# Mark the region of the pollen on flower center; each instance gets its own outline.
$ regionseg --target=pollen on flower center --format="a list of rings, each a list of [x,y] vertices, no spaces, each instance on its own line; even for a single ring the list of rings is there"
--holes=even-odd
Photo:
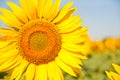
[[[61,46],[61,39],[59,34],[55,28],[55,25],[51,24],[52,23],[41,22],[38,20],[34,20],[36,21],[31,21],[23,26],[25,28],[21,29],[19,36],[20,34],[19,39],[19,45],[20,53],[22,53],[23,57],[28,61],[37,65],[47,63],[55,59],[55,57],[57,57],[59,50],[60,52]]]
[[[49,42],[49,38],[46,33],[38,31],[39,32],[36,32],[30,35],[29,40],[29,48],[34,51],[38,53],[44,50],[45,50],[45,49],[48,45],[50,41]]]

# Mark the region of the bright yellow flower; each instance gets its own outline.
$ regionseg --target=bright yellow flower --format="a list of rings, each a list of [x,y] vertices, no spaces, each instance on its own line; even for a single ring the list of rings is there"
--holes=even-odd
[[[116,39],[114,38],[106,38],[104,42],[106,49],[111,51],[115,51],[116,49]]]
[[[91,41],[90,45],[91,44],[90,46],[91,48],[91,52],[99,53],[104,52],[105,47],[104,46],[103,42],[100,40],[96,41]]]
[[[96,44],[94,43],[96,42],[91,40],[90,43],[90,48],[91,52],[94,52],[97,48]]]
[[[114,68],[117,72],[117,73],[110,71],[111,72],[106,71],[107,76],[111,79],[109,80],[120,80],[120,66],[116,65],[117,64],[112,64]]]
[[[120,49],[120,38],[117,38],[116,41],[116,48],[119,49]]]
[[[96,50],[98,53],[103,52],[104,52],[105,47],[104,46],[103,42],[101,41],[96,41],[95,44],[96,42],[97,50]]]
[[[71,2],[67,3],[65,6],[60,9],[59,8],[59,7],[61,0],[54,0],[56,1],[50,0],[20,0],[20,6],[17,5],[11,2],[7,2],[7,3],[11,10],[8,10],[4,8],[0,8],[0,20],[1,20],[10,28],[0,28],[0,72],[6,71],[12,69],[12,74],[10,79],[12,80],[14,79],[18,80],[22,78],[22,76],[27,78],[25,79],[28,80],[64,80],[63,75],[61,69],[66,72],[73,76],[77,76],[76,75],[72,69],[73,67],[76,68],[80,68],[80,65],[82,65],[82,63],[80,59],[86,59],[86,53],[85,53],[87,49],[86,45],[82,44],[86,38],[87,31],[86,27],[80,27],[82,21],[78,19],[81,17],[79,15],[75,16],[72,15],[76,8],[69,8],[71,7],[73,3]]]

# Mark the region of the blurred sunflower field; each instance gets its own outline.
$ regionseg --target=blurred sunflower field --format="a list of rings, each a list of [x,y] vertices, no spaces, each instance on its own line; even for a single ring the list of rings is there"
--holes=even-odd
[[[0,58],[0,80],[120,80],[120,21],[120,9],[119,11],[120,5],[120,0],[100,0],[102,1],[92,0],[93,1],[86,0],[82,1],[82,0],[77,1],[73,0],[0,0],[0,56],[4,56]],[[83,25],[88,25],[87,27]],[[8,63],[11,62],[11,64]]]

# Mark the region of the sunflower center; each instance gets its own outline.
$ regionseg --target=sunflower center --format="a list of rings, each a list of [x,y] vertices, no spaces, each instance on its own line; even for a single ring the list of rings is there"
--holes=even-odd
[[[49,62],[55,59],[57,56],[61,48],[61,38],[58,32],[55,28],[56,26],[50,23],[42,22],[38,21],[40,20],[34,20],[36,21],[31,21],[24,25],[23,28],[22,30],[21,28],[19,39],[19,45],[20,53],[22,53],[23,57],[28,61],[37,65],[42,64],[48,63]]]
[[[46,33],[42,32],[36,32],[32,34],[31,35],[29,39],[30,41],[29,40],[29,45],[30,49],[38,53],[41,51],[46,50],[44,49],[48,46],[49,40],[49,38]]]

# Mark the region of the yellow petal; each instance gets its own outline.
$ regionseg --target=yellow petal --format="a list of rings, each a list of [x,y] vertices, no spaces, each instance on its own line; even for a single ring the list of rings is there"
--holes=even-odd
[[[83,65],[82,64],[82,62],[78,59],[70,55],[65,53],[61,50],[58,56],[64,63],[71,66],[76,68],[80,68],[79,64]]]
[[[30,15],[31,19],[35,19],[39,16],[37,16],[37,11],[35,7],[35,6],[32,1],[28,0],[27,0],[27,4]]]
[[[0,14],[0,20],[4,22],[4,24],[5,24],[10,27],[16,27],[12,24],[13,23],[8,20],[7,22],[6,18],[7,20],[6,16],[4,16]]]
[[[71,36],[67,35],[69,36],[63,35],[62,36],[62,42],[65,43],[70,43],[68,42],[76,43],[80,43],[86,40],[86,37],[78,35]]]
[[[69,18],[76,10],[76,8],[73,8],[69,10],[62,19],[58,22],[57,21],[58,24]]]
[[[10,22],[12,24],[12,26],[19,29],[21,27],[21,25],[23,25],[23,23],[16,17],[16,15],[12,12],[4,8],[0,8],[0,12],[2,12],[2,14],[0,15],[1,17],[0,18],[2,20],[4,21],[4,23]],[[5,21],[4,19],[2,19],[2,16],[3,18],[8,19]],[[8,20],[10,20],[8,21]],[[3,15],[2,14],[3,14]],[[14,23],[14,24],[13,24]],[[10,26],[11,26],[11,25]]]
[[[8,5],[12,10],[17,17],[19,19],[21,19],[19,20],[25,23],[28,21],[27,17],[24,12],[22,8],[21,8],[15,4],[11,2],[7,2]]]
[[[55,60],[59,67],[69,74],[73,76],[77,76],[76,75],[73,71],[72,68],[67,65],[63,62],[62,63],[62,59],[61,61],[59,57],[58,56]]]
[[[9,15],[11,17],[15,17],[15,15],[9,10],[4,8],[0,8],[0,12],[2,12],[2,14]]]
[[[7,36],[0,36],[0,42],[9,42],[16,41],[17,40],[16,36],[10,35],[12,36],[5,35]]]
[[[74,22],[65,26],[63,27],[65,28],[61,27],[60,29],[60,33],[65,33],[70,32],[80,27],[81,23],[83,22],[81,21],[78,21]]]
[[[19,56],[15,57],[17,56],[13,57],[12,59],[12,57],[8,59],[5,59],[2,63],[1,65],[0,63],[0,72],[3,72],[11,69],[15,67],[20,64],[22,60],[21,56]]]
[[[81,27],[83,28],[79,28],[69,33],[61,34],[62,38],[62,42],[65,43],[71,42],[70,43],[72,42],[73,43],[81,43],[85,41],[88,36],[87,35],[87,28],[85,27]]]
[[[111,76],[112,76],[112,80],[120,80],[120,75],[113,72],[110,72]]]
[[[36,66],[36,75],[35,73],[36,77],[35,75],[35,80],[48,80],[48,79],[47,75],[48,77],[47,72],[47,65],[45,64],[41,65]]]
[[[35,70],[35,65],[34,64],[30,64],[27,69],[26,72],[26,80],[34,80]]]
[[[17,35],[17,32],[13,30],[5,28],[0,28],[0,34],[6,35],[15,36]]]
[[[68,54],[66,55],[70,55],[80,59],[87,59],[87,57],[83,55],[79,55],[75,53],[68,51],[62,48],[61,50],[62,52]]]
[[[88,30],[88,29],[85,25],[84,27],[80,27],[73,31],[69,33],[64,33],[66,34],[62,33],[64,34],[60,34],[65,37],[70,36],[77,36],[75,35],[79,36],[77,35],[81,36],[85,35]]]
[[[30,0],[19,0],[20,4],[22,7],[24,11],[28,17],[29,19],[33,19],[37,18],[37,13],[34,3]]]
[[[76,30],[78,28],[80,28],[80,26],[82,23],[82,21],[78,19],[81,17],[77,16],[73,16],[75,17],[72,17],[64,21],[60,24],[58,25],[58,29],[61,31],[58,33],[66,33]]]
[[[15,48],[10,49],[12,50],[7,51],[4,53],[0,53],[0,60],[3,59],[10,58],[16,56],[18,54],[19,50],[14,47]],[[0,50],[0,52],[1,52],[1,51]]]
[[[13,49],[14,48],[16,48],[16,44],[17,43],[13,42],[9,44],[3,48],[0,48],[0,55],[4,55],[1,53],[4,53]]]
[[[5,42],[1,41],[3,42],[0,41],[0,48],[2,48],[8,45],[11,41],[3,41]]]
[[[54,70],[52,65],[50,64],[49,63],[47,68],[48,72],[48,80],[54,80],[55,71]]]
[[[110,72],[106,71],[105,72],[110,79],[110,80],[114,80],[113,79]]]
[[[0,39],[0,49],[7,46],[8,45],[13,42],[16,41],[16,38],[12,36],[1,36]]]
[[[34,5],[35,5],[36,9],[38,6],[38,0],[32,0]]]
[[[59,11],[59,7],[61,2],[61,0],[55,0],[55,1],[50,9],[49,13],[47,14],[46,19],[47,17],[49,21],[53,20],[57,15]]]
[[[78,43],[82,42],[86,40],[87,28],[85,27],[81,27],[69,33],[63,34],[61,34],[62,38],[62,41],[66,43],[67,42]]]
[[[38,10],[38,15],[40,19],[43,17],[43,13],[45,2],[45,0],[39,0],[38,5],[37,12]]]
[[[25,60],[23,58],[23,60],[19,66],[16,66],[12,73],[11,78],[10,76],[10,80],[14,80],[14,79],[18,80],[22,77],[21,76],[26,69],[29,63]]]
[[[51,61],[53,62],[49,62],[47,68],[48,66],[47,70],[48,68],[48,76],[49,80],[64,80],[64,78],[62,72],[58,66],[57,65],[55,61]]]
[[[69,43],[63,43],[62,46],[63,48],[72,52],[80,52],[84,55],[85,55],[87,51],[86,52],[87,48],[87,47],[83,45],[81,46],[82,45],[77,45]]]
[[[22,23],[19,22],[16,18],[12,16],[12,19],[10,15],[1,15],[0,13],[0,20],[1,20],[8,26],[16,29],[20,29],[22,24]],[[14,23],[14,24],[13,25],[13,23]]]
[[[45,6],[43,10],[43,17],[46,18],[46,17],[50,11],[50,7],[52,6],[52,0],[46,0],[45,3],[45,5],[43,6]]]
[[[60,11],[60,12],[57,17],[53,20],[53,23],[57,23],[60,19],[62,19],[69,10],[70,7],[72,6],[73,2],[70,2],[64,6]]]
[[[116,71],[120,74],[120,66],[116,65],[117,64],[112,64]]]
[[[77,16],[73,16],[68,19],[67,19],[60,24],[59,27],[61,27],[65,25],[67,25],[75,21],[79,21],[80,17],[79,15]]]

